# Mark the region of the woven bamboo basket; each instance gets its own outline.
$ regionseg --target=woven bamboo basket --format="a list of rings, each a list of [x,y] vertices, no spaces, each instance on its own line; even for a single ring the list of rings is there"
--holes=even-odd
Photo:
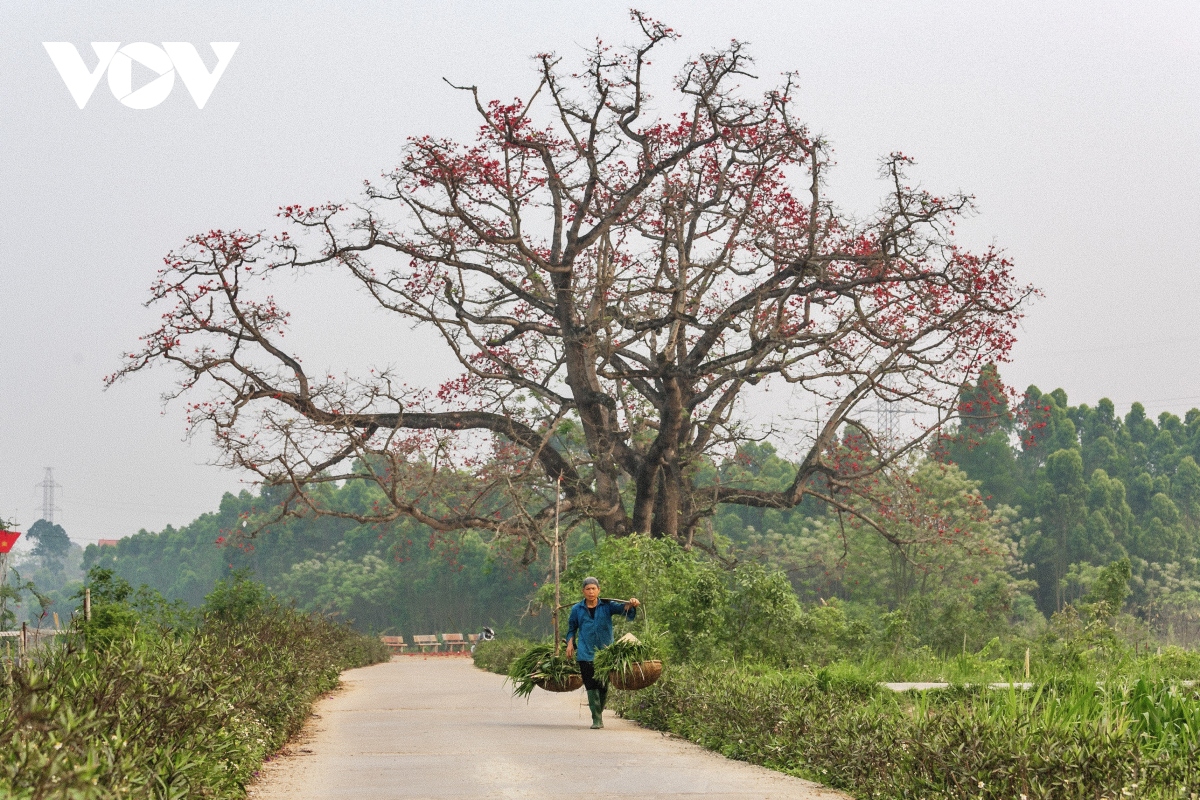
[[[654,683],[660,678],[663,667],[662,660],[652,660],[634,663],[628,673],[620,673],[616,671],[609,672],[609,681],[613,687],[621,690],[632,691],[640,690],[648,687]]]
[[[567,692],[574,691],[582,687],[582,677],[577,674],[570,674],[565,682],[552,681],[548,679],[541,679],[534,681],[538,687],[551,692]]]

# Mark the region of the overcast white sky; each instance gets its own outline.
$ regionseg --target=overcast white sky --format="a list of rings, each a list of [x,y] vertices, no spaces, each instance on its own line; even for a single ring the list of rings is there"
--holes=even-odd
[[[172,376],[162,370],[103,391],[101,381],[156,317],[141,305],[162,256],[191,233],[216,227],[277,228],[277,206],[355,197],[363,181],[396,163],[406,135],[425,133],[470,136],[474,123],[463,98],[441,80],[478,84],[488,97],[526,95],[534,82],[530,54],[551,49],[574,60],[597,34],[616,43],[632,38],[625,2],[446,2],[246,4],[232,3],[20,3],[4,0],[0,12],[0,515],[25,529],[41,515],[40,479],[48,465],[61,485],[56,518],[77,542],[189,522],[239,486],[239,476],[208,465],[213,453],[204,439],[185,441],[181,408],[158,402]],[[974,244],[998,243],[1014,259],[1020,279],[1039,285],[1047,295],[1028,311],[1013,363],[1001,371],[1017,387],[1065,388],[1074,403],[1111,397],[1123,413],[1137,399],[1153,413],[1200,407],[1197,236],[1200,211],[1200,4],[882,2],[647,2],[638,5],[684,35],[658,62],[670,72],[689,54],[736,38],[751,42],[764,88],[788,69],[800,74],[802,115],[833,142],[839,165],[831,185],[842,207],[868,214],[883,190],[875,179],[878,157],[898,149],[918,159],[915,176],[933,190],[972,192],[980,211],[963,232]],[[103,79],[85,109],[79,111],[43,48],[43,41],[73,41],[91,67],[91,41],[192,41],[211,68],[213,40],[241,44],[203,111],[197,109],[179,80],[165,103],[138,111],[118,104]],[[348,293],[319,277],[290,288],[299,309],[319,314],[332,334],[301,331],[294,344],[316,346],[333,367],[389,360],[419,380],[445,374],[447,367],[419,333],[391,326]]]

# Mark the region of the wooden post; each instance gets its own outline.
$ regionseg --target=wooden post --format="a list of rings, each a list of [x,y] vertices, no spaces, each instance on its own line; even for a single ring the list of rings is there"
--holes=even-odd
[[[1025,680],[1029,682],[1030,676],[1030,650],[1028,647],[1025,652],[1024,668],[1024,672]]]
[[[27,622],[22,622],[20,641],[20,654],[23,658],[27,654],[28,646],[27,638],[28,634],[27,627]]]
[[[561,474],[556,482],[555,526],[554,531],[554,545],[552,550],[554,565],[555,597],[554,603],[553,622],[555,645],[555,656],[559,655],[561,647],[559,616],[561,601],[560,570],[560,530],[559,523],[561,479]]]
[[[84,613],[85,621],[91,621],[91,607],[90,588],[85,588],[84,593]]]
[[[61,630],[60,620],[57,612],[53,612],[53,617],[55,629],[56,632]]]

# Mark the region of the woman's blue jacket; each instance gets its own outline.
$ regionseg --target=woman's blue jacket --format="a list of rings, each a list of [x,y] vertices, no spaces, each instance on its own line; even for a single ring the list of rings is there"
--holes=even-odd
[[[619,614],[624,615],[629,621],[636,618],[636,607],[626,611],[624,601],[605,599],[600,599],[593,614],[589,613],[585,601],[578,602],[572,609],[569,617],[567,634],[563,642],[568,642],[577,635],[575,658],[579,661],[593,661],[596,652],[612,643],[613,639],[612,616]]]

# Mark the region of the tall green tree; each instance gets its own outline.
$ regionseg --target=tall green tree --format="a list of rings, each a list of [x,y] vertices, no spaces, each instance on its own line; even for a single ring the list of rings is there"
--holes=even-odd
[[[987,501],[995,505],[1009,505],[1014,503],[1020,480],[1017,462],[1011,444],[1015,424],[1006,391],[995,365],[989,364],[983,368],[976,382],[967,382],[960,388],[959,401],[960,423],[956,432],[944,438],[945,457],[962,467],[972,479],[978,481]]]
[[[61,526],[40,518],[30,528],[26,535],[27,539],[35,544],[31,555],[40,560],[42,568],[55,575],[61,575],[64,569],[64,562],[71,548],[71,540]]]

